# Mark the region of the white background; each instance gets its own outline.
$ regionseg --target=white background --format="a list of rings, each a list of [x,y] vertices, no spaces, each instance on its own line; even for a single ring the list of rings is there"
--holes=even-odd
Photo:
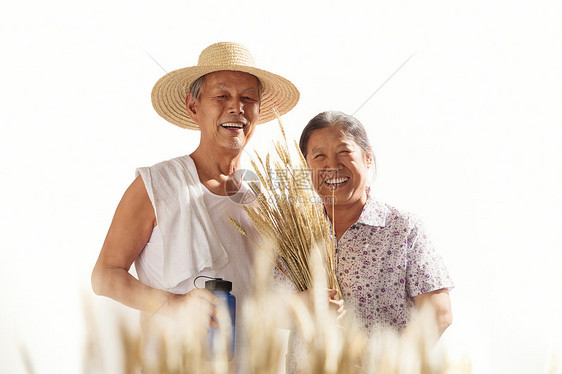
[[[56,1],[43,2],[17,1],[3,2],[0,11],[1,48],[0,79],[1,230],[0,263],[0,373],[25,373],[19,349],[25,346],[37,373],[75,373],[81,370],[85,328],[82,298],[90,299],[89,277],[117,203],[134,176],[134,169],[193,151],[199,134],[170,125],[153,111],[150,100],[151,87],[164,72],[148,54],[168,71],[195,64],[201,49],[216,41],[237,41],[250,48],[259,66],[289,78],[300,88],[301,99],[297,107],[282,119],[291,137],[297,138],[308,119],[327,108],[352,113],[412,54],[412,59],[355,115],[366,125],[376,154],[378,171],[373,189],[380,199],[423,216],[457,284],[452,294],[455,321],[443,339],[455,355],[469,354],[476,373],[543,373],[551,354],[562,347],[561,255],[561,199],[562,7],[560,1],[425,1],[349,2],[335,1],[234,2]],[[260,126],[252,142],[264,149],[278,132],[274,122]]]

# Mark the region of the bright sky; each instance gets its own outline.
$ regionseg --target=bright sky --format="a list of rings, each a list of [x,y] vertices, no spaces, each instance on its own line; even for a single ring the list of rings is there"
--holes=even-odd
[[[201,49],[216,41],[237,41],[252,50],[258,66],[289,78],[300,89],[301,99],[296,108],[282,119],[291,137],[297,138],[307,121],[320,111],[331,109],[354,113],[407,58],[413,56],[355,115],[367,126],[379,168],[373,189],[378,198],[423,216],[457,284],[452,294],[455,321],[443,339],[454,354],[469,354],[476,373],[543,373],[551,352],[562,350],[562,305],[560,301],[561,221],[562,3],[543,1],[384,1],[283,1],[265,5],[260,1],[214,2],[174,1],[54,1],[47,2],[11,1],[0,5],[1,50],[0,71],[2,180],[0,208],[3,213],[0,276],[2,303],[0,314],[0,372],[25,373],[18,349],[25,344],[38,373],[79,373],[84,339],[83,294],[90,295],[89,277],[117,203],[134,175],[134,169],[191,152],[198,142],[198,133],[171,126],[153,111],[150,101],[151,86],[165,73],[150,55],[167,71],[195,64]],[[278,132],[275,123],[262,124],[251,141],[263,151]]]

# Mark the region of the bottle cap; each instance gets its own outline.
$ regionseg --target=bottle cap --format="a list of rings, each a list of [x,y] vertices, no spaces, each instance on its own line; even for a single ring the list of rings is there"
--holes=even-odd
[[[205,284],[205,289],[209,290],[210,291],[215,291],[219,290],[224,291],[231,291],[232,289],[232,282],[224,280],[221,278],[217,278],[215,279],[206,281]]]

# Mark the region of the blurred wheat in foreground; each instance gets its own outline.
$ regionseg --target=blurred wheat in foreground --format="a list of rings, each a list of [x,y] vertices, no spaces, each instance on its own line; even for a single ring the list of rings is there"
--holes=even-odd
[[[369,339],[355,326],[349,312],[344,320],[337,323],[332,311],[328,309],[324,290],[315,287],[312,307],[300,302],[298,298],[285,298],[271,289],[271,261],[262,259],[257,261],[256,274],[258,280],[254,295],[241,306],[244,331],[237,331],[245,336],[245,344],[235,349],[241,349],[237,373],[282,373],[285,361],[286,342],[278,327],[287,325],[287,318],[302,337],[298,366],[303,373],[472,373],[470,361],[453,363],[445,352],[434,349],[435,339],[431,323],[433,315],[419,315],[401,336],[382,330]],[[223,334],[215,346],[215,354],[211,358],[205,350],[205,332],[200,323],[187,312],[182,322],[169,320],[171,328],[164,328],[151,336],[159,337],[148,346],[141,336],[141,329],[138,322],[116,318],[113,325],[105,323],[103,328],[96,326],[96,318],[87,307],[88,335],[86,344],[84,372],[89,374],[98,373],[206,373],[223,374],[235,372],[227,357],[228,334]],[[229,314],[219,310],[219,325]],[[111,330],[110,338],[103,338]]]

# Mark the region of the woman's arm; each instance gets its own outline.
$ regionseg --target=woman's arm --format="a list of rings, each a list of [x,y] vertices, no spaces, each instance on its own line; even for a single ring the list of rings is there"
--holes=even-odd
[[[440,337],[446,329],[452,324],[452,310],[448,288],[445,288],[430,292],[418,295],[413,297],[415,305],[418,310],[428,302],[435,312],[436,323]]]

